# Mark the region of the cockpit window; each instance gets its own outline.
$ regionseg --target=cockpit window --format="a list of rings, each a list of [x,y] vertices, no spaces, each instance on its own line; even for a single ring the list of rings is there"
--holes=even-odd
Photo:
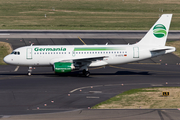
[[[13,52],[10,54],[14,54],[14,50]]]
[[[19,55],[20,55],[20,52],[18,51],[14,51],[10,54]]]

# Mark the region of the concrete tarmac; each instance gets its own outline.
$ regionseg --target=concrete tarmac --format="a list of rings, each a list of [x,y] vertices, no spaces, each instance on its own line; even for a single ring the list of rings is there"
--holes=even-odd
[[[92,110],[85,110],[79,109],[77,110],[72,111],[57,113],[43,114],[33,115],[29,115],[11,116],[6,116],[2,117],[8,120],[47,120],[87,120],[133,120],[148,120],[146,119],[153,120],[179,120],[179,113],[180,111],[171,109],[161,110],[163,109],[150,109],[132,110]]]
[[[98,103],[106,100],[118,94],[131,89],[148,87],[171,86],[180,86],[179,78],[180,76],[180,58],[172,54],[166,55],[130,64],[90,68],[91,76],[88,78],[83,77],[76,72],[69,73],[61,75],[55,75],[53,72],[51,67],[33,67],[32,76],[27,76],[28,67],[21,67],[6,65],[0,67],[0,115],[2,119],[12,120],[21,119],[47,119],[45,120],[54,119],[72,120],[101,119],[119,119],[126,120],[133,119],[138,120],[143,119],[166,120],[175,120],[179,118],[179,109],[147,109],[139,108],[132,110],[118,109],[120,110],[98,110],[88,109],[90,108]],[[78,38],[28,38],[16,38],[11,36],[12,38],[1,37],[0,41],[9,42],[14,49],[22,46],[29,45],[33,43],[37,45],[49,45],[60,44],[64,45],[68,44],[72,45],[83,44]],[[95,33],[88,32],[88,37],[82,38],[86,44],[107,44],[131,44],[136,43],[140,39],[116,38],[87,38]],[[178,40],[178,35],[177,38],[173,38],[173,40]],[[110,36],[116,35],[113,32]]]
[[[96,38],[94,39],[101,38],[107,38],[112,39],[117,38],[115,39],[119,38],[128,39],[140,39],[149,31],[145,30],[0,30],[0,38],[78,38],[78,36],[82,38]],[[168,40],[179,40],[180,36],[180,31],[178,30],[170,30],[168,34]]]
[[[36,67],[33,71],[32,76],[26,76],[27,68],[25,67],[20,67],[18,71],[14,72],[15,67],[9,66],[1,66],[0,71],[4,70],[6,68],[4,72],[0,72],[0,97],[1,95],[0,104],[0,111],[2,118],[11,119],[45,119],[49,120],[50,118],[57,119],[65,119],[72,120],[77,119],[81,120],[88,119],[121,119],[125,120],[132,119],[151,119],[162,120],[170,119],[176,120],[179,116],[179,111],[176,109],[158,109],[160,110],[138,108],[133,110],[118,109],[116,110],[98,110],[88,109],[98,103],[106,100],[118,94],[131,89],[151,87],[176,86],[176,87],[180,86],[179,78],[180,76],[180,69],[179,65],[150,65],[128,64],[126,65],[110,66],[95,68],[90,68],[91,76],[87,78],[77,75],[77,72],[69,73],[65,75],[55,75],[49,67],[41,68]]]

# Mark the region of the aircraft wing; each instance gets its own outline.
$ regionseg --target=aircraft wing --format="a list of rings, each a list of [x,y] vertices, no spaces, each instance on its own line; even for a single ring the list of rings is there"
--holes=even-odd
[[[72,60],[77,61],[89,61],[102,60],[103,58],[107,58],[109,56],[99,56],[97,57],[96,55],[95,57],[91,57],[79,58],[72,59]]]
[[[90,57],[82,57],[76,58],[78,57],[74,58],[69,58],[61,59],[63,58],[58,58],[51,60],[51,62],[49,63],[54,64],[56,62],[74,62],[72,61],[81,62],[90,62],[98,60],[103,60],[103,58],[107,58],[110,56],[92,56]]]

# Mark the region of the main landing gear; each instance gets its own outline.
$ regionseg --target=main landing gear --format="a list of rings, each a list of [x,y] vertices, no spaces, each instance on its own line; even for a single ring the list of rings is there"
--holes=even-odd
[[[28,76],[31,76],[32,71],[32,67],[29,67],[28,72]]]
[[[83,71],[83,75],[86,77],[89,77],[90,76],[90,72],[89,71],[84,69]]]

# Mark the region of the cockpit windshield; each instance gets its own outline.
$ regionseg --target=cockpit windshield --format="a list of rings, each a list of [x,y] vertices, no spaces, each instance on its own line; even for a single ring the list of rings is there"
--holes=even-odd
[[[14,51],[10,54],[19,55],[20,55],[20,52],[18,51]]]

